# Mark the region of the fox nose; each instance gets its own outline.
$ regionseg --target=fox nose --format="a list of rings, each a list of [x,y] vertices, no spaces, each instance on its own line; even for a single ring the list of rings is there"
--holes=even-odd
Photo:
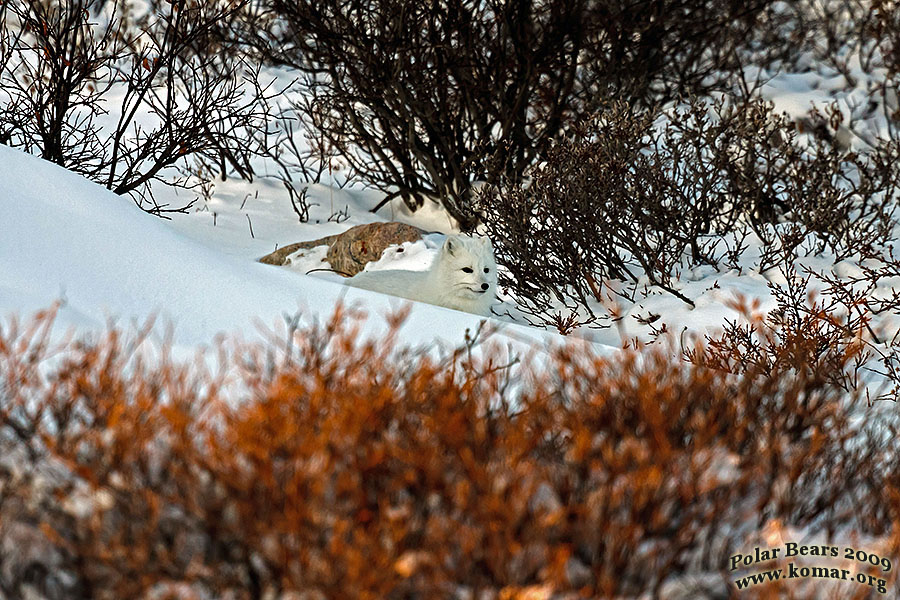
[[[488,283],[484,283],[480,285],[482,290],[486,290],[490,287]]]

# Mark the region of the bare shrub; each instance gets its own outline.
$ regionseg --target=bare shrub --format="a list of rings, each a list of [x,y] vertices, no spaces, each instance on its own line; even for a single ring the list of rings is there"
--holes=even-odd
[[[645,280],[691,302],[677,291],[677,277],[684,266],[736,262],[740,249],[723,250],[720,236],[749,227],[763,243],[760,271],[788,262],[801,253],[833,252],[838,259],[857,254],[874,257],[892,237],[898,185],[897,146],[889,141],[865,156],[822,140],[802,138],[786,116],[773,113],[772,106],[760,100],[708,103],[697,100],[668,112],[636,110],[618,103],[585,122],[571,138],[550,147],[541,163],[528,171],[528,183],[509,181],[481,190],[478,207],[483,214],[500,263],[507,267],[500,280],[525,311],[542,319],[553,300],[580,314],[593,315],[592,306],[603,302],[603,283],[610,279],[630,281],[634,285]],[[800,248],[811,233],[817,241],[811,248]]]
[[[678,0],[585,3],[566,0],[512,2],[460,0],[412,5],[396,0],[335,2],[267,0],[271,12],[254,13],[245,26],[252,36],[260,59],[300,71],[304,100],[295,107],[323,143],[316,145],[322,163],[336,154],[354,176],[387,193],[384,203],[399,195],[414,210],[428,197],[437,197],[464,228],[471,228],[479,218],[471,206],[473,181],[495,181],[502,176],[515,180],[575,122],[611,98],[642,106],[725,86],[750,54],[764,64],[772,58],[753,44],[764,32],[777,30],[778,13],[772,0],[687,2]],[[789,48],[771,43],[765,48]]]
[[[900,91],[900,13],[896,0],[803,0],[792,3],[789,20],[792,29],[803,32],[797,43],[802,50],[789,62],[793,67],[814,68],[832,70],[844,78],[843,92],[857,90],[864,93],[845,95],[843,108],[850,118],[836,126],[827,122],[814,124],[816,134],[827,138],[836,136],[843,137],[843,142],[866,146],[878,143],[878,137],[885,130],[891,140],[900,140],[900,103],[897,96]]]
[[[801,134],[788,116],[775,114],[770,106],[757,100],[750,111],[729,109],[718,114],[731,125],[733,139],[720,138],[717,150],[724,165],[734,199],[764,245],[759,271],[787,264],[797,255],[831,253],[839,261],[852,256],[881,257],[883,247],[893,240],[900,176],[896,161],[900,155],[900,144],[892,140],[876,140],[865,152],[853,150],[832,137]],[[815,130],[837,130],[844,118],[836,106],[830,105],[822,112],[815,109],[808,114]],[[809,247],[801,247],[811,233],[816,238]],[[769,225],[785,221],[790,227],[773,228]],[[731,230],[726,227],[718,230],[723,233]]]
[[[160,213],[170,209],[156,204],[148,194],[151,181],[187,185],[187,177],[180,177],[172,168],[190,169],[186,159],[193,156],[249,178],[254,174],[249,160],[260,151],[254,140],[266,129],[267,97],[258,82],[258,70],[247,65],[230,47],[213,47],[210,40],[218,27],[238,13],[247,1],[226,3],[179,0],[166,3],[137,24],[126,2],[102,0],[53,1],[15,0],[0,5],[0,141],[62,165],[100,183],[116,193],[136,195],[147,209]]]

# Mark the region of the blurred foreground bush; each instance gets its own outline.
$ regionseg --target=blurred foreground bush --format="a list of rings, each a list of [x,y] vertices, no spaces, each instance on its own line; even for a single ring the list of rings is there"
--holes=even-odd
[[[846,540],[850,534],[880,536],[882,556],[897,552],[899,482],[896,418],[870,414],[823,372],[853,359],[851,350],[798,371],[777,360],[765,372],[748,363],[740,375],[683,362],[658,349],[602,357],[588,347],[568,344],[537,364],[513,365],[506,353],[472,343],[442,357],[402,348],[394,336],[359,343],[358,319],[339,310],[330,322],[272,337],[269,347],[222,346],[215,375],[206,360],[184,365],[163,352],[138,352],[147,332],[129,337],[113,330],[101,341],[50,343],[51,311],[25,326],[12,321],[0,327],[0,556],[0,597],[97,598],[447,598],[721,597],[734,591],[726,561],[736,550],[762,545],[760,531],[799,529]],[[760,585],[765,597],[812,597],[802,581]],[[871,589],[854,583],[840,597],[864,597]],[[395,333],[402,317],[390,320]]]

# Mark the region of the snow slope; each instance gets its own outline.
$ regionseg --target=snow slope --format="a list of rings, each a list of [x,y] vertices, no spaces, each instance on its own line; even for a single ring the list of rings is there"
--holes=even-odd
[[[186,349],[210,342],[217,333],[258,333],[259,325],[268,328],[299,312],[305,320],[328,317],[340,301],[363,307],[370,316],[367,332],[377,336],[385,322],[379,317],[404,304],[403,300],[344,286],[340,276],[330,273],[305,274],[311,269],[325,267],[322,248],[309,251],[288,269],[259,264],[256,259],[281,245],[334,234],[361,223],[397,218],[426,229],[441,229],[441,214],[435,209],[411,215],[399,206],[375,216],[366,209],[376,203],[371,192],[310,185],[310,220],[301,224],[281,188],[263,177],[252,184],[233,180],[216,183],[215,194],[168,221],[146,214],[128,200],[60,167],[8,147],[0,147],[0,318],[16,314],[24,317],[62,298],[65,303],[60,313],[60,324],[88,330],[103,329],[111,318],[123,326],[157,314],[165,324],[174,324],[174,343]],[[695,302],[693,308],[663,290],[650,287],[633,303],[617,301],[616,311],[623,318],[601,330],[579,330],[575,334],[607,349],[621,346],[623,339],[642,338],[663,326],[680,339],[717,332],[727,320],[740,317],[731,304],[737,295],[759,300],[762,312],[775,306],[767,284],[778,273],[758,273],[749,252],[743,272],[700,268],[683,272],[678,289]],[[418,303],[401,333],[405,342],[415,345],[437,342],[455,346],[482,320],[478,316]],[[387,253],[373,268],[425,269],[444,238],[437,232],[399,253]],[[502,328],[501,337],[520,347],[561,341],[555,332],[514,323],[506,316],[491,321]],[[186,205],[192,198],[165,188],[156,194],[172,205]],[[797,262],[830,271],[831,257],[808,257]],[[900,327],[900,319],[884,316],[888,338]],[[508,300],[494,309],[501,315],[516,309]],[[339,224],[328,220],[339,210],[348,215]]]
[[[82,329],[102,329],[111,318],[121,325],[155,315],[174,326],[175,345],[186,346],[208,343],[218,332],[251,334],[259,324],[270,327],[299,310],[305,319],[328,317],[340,301],[364,306],[369,315],[383,315],[402,304],[394,298],[342,286],[335,276],[320,278],[256,263],[255,258],[271,250],[270,240],[242,237],[252,243],[236,244],[236,227],[208,231],[196,223],[214,220],[198,213],[179,221],[180,225],[145,214],[130,201],[60,167],[0,145],[0,316],[26,315],[62,298],[65,303],[60,313],[61,324]],[[465,329],[478,326],[480,317],[425,304],[416,305],[402,332],[405,341],[415,345],[439,342],[455,345],[463,340]],[[529,345],[559,338],[553,334],[505,323],[500,338]],[[383,327],[383,319],[369,318],[365,330],[372,335]],[[313,238],[339,231],[353,223],[346,223],[326,232],[319,225]],[[282,243],[306,239],[299,231]],[[194,232],[191,238],[178,229],[186,226]],[[287,235],[282,229],[271,234]]]

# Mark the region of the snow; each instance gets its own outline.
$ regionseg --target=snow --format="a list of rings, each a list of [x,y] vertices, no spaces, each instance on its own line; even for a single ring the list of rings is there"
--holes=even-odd
[[[251,182],[215,179],[213,193],[199,199],[186,214],[174,214],[169,221],[146,214],[130,201],[60,167],[6,146],[0,148],[0,317],[24,316],[63,299],[58,325],[82,331],[99,331],[112,322],[127,326],[156,315],[162,323],[174,325],[174,344],[188,353],[222,333],[251,338],[299,312],[302,323],[329,317],[340,302],[363,308],[369,317],[363,334],[376,336],[384,330],[384,315],[407,304],[400,299],[343,285],[344,277],[327,271],[324,246],[294,253],[289,266],[280,268],[258,263],[260,257],[286,244],[325,237],[359,224],[397,219],[431,232],[422,241],[387,250],[381,260],[367,269],[427,269],[453,223],[428,200],[423,210],[412,213],[398,200],[373,215],[369,210],[380,198],[374,191],[309,184],[310,220],[301,224],[279,182],[263,177]],[[698,267],[683,271],[675,287],[694,303],[693,307],[658,287],[642,287],[631,301],[611,294],[607,305],[597,303],[591,309],[601,316],[598,328],[581,327],[569,337],[583,338],[605,353],[636,339],[650,341],[654,331],[665,330],[683,343],[718,333],[726,322],[742,319],[734,303],[741,298],[756,302],[762,314],[776,306],[768,285],[786,283],[777,269],[759,273],[755,246],[744,254],[737,269]],[[482,317],[417,302],[401,333],[401,340],[411,345],[458,345]],[[555,331],[527,326],[511,300],[501,296],[491,323],[499,328],[497,339],[523,351],[564,342]],[[848,259],[835,266],[830,256],[800,258],[796,264],[849,277],[861,273],[858,263]],[[153,191],[161,204],[183,206],[196,199],[192,192],[159,187]],[[887,336],[900,329],[900,319],[886,314],[879,325]],[[878,294],[888,297],[897,286],[888,280],[879,282]],[[623,317],[613,322],[610,310]]]
[[[131,202],[56,165],[0,145],[0,316],[25,316],[62,298],[59,325],[85,330],[102,330],[111,320],[123,325],[153,316],[174,326],[174,343],[185,348],[208,343],[220,332],[248,336],[257,330],[257,323],[268,327],[299,311],[304,320],[328,318],[340,301],[363,308],[371,316],[384,315],[404,304],[395,298],[345,287],[336,274],[317,277],[258,263],[256,259],[273,249],[274,244],[320,237],[345,229],[356,222],[300,225],[289,207],[279,206],[264,192],[246,201],[245,214],[223,209],[215,224],[205,209],[168,222],[143,212]],[[418,304],[402,329],[403,340],[411,345],[460,344],[466,329],[474,330],[482,318],[442,307]],[[518,345],[541,345],[559,339],[554,334],[505,323],[497,336]],[[374,336],[384,327],[383,319],[369,318],[363,331]],[[335,204],[357,205],[358,200],[347,192],[334,191]],[[331,192],[321,187],[314,190],[316,201],[328,207],[326,196]],[[226,201],[212,200],[208,212],[218,211]],[[255,237],[250,237],[246,215],[251,215]]]

